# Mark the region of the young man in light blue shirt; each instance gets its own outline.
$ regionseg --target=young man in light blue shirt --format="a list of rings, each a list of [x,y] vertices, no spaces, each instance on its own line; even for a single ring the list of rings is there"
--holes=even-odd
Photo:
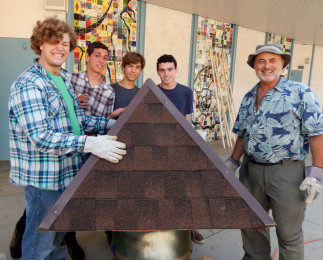
[[[117,163],[126,153],[124,144],[116,141],[116,137],[104,135],[98,136],[86,136],[86,132],[104,134],[113,125],[114,120],[101,117],[95,117],[84,115],[83,110],[70,83],[68,72],[61,68],[71,50],[76,47],[76,41],[75,32],[65,23],[53,17],[42,21],[38,21],[31,37],[31,47],[40,57],[34,60],[33,65],[22,74],[12,86],[9,101],[9,132],[10,154],[10,182],[16,185],[25,186],[26,210],[26,226],[22,241],[22,259],[65,259],[67,254],[66,249],[61,246],[61,240],[65,233],[59,232],[38,232],[37,228],[50,209],[64,190],[71,182],[84,162],[84,153],[92,153],[101,158]]]

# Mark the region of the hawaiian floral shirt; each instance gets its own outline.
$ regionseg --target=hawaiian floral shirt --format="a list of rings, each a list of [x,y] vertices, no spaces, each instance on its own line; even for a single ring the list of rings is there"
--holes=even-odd
[[[243,98],[237,118],[233,128],[234,133],[243,138],[245,153],[257,162],[268,163],[275,163],[284,160],[304,160],[307,156],[309,148],[309,136],[323,135],[323,116],[319,104],[315,95],[308,86],[300,83],[287,80],[282,76],[277,86],[267,92],[257,112],[256,109],[256,97],[260,82],[250,91]]]

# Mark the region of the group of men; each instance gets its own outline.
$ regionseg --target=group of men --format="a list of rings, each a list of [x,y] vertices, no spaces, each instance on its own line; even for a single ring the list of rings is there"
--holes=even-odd
[[[135,83],[145,65],[144,57],[138,53],[130,52],[122,58],[123,80],[110,86],[102,73],[106,67],[109,51],[103,43],[95,42],[89,45],[86,53],[87,71],[70,74],[61,67],[68,55],[76,46],[75,33],[67,24],[55,18],[50,18],[43,21],[38,21],[30,39],[32,48],[40,57],[12,84],[9,105],[10,163],[11,161],[10,180],[14,185],[25,186],[26,209],[22,218],[18,221],[10,246],[12,256],[17,259],[22,255],[24,259],[65,259],[67,255],[66,249],[61,244],[63,237],[69,249],[72,259],[85,259],[84,252],[76,241],[75,232],[64,233],[56,232],[37,232],[37,227],[55,202],[72,180],[90,153],[117,164],[126,154],[126,145],[105,134],[123,112],[139,90]],[[240,171],[240,180],[267,211],[272,210],[274,219],[277,224],[277,234],[280,247],[280,259],[303,259],[302,223],[304,219],[306,190],[310,191],[308,202],[321,191],[323,179],[323,151],[319,149],[323,144],[323,117],[315,96],[308,86],[286,80],[281,74],[282,68],[288,65],[291,56],[283,54],[281,48],[274,44],[258,46],[255,53],[249,56],[248,63],[255,70],[260,81],[244,98],[233,131],[239,136],[232,155],[225,163],[234,172],[240,165],[240,158],[245,154]],[[161,80],[159,87],[189,122],[193,108],[193,93],[191,89],[176,82],[177,63],[172,55],[163,55],[157,61],[157,72]],[[268,230],[243,230],[242,234],[245,253],[243,259],[270,259],[270,243]],[[305,172],[304,160],[308,153],[310,143],[314,163]],[[205,239],[196,231],[192,231],[192,239],[199,243],[203,243]]]
[[[116,164],[126,153],[124,144],[116,141],[116,137],[111,137],[106,135],[96,136],[96,134],[105,134],[123,112],[139,90],[135,83],[145,65],[145,59],[141,54],[134,52],[127,53],[122,60],[123,80],[109,86],[103,73],[106,67],[109,53],[107,46],[100,42],[93,42],[88,46],[85,57],[87,64],[87,70],[70,74],[61,67],[68,55],[76,46],[75,34],[67,24],[53,17],[42,22],[38,21],[31,38],[31,47],[40,57],[34,60],[33,66],[24,72],[12,86],[9,102],[10,116],[10,156],[11,164],[10,181],[15,185],[25,186],[26,208],[23,215],[17,223],[10,246],[10,251],[13,258],[35,259],[44,259],[49,256],[54,259],[64,259],[64,250],[59,246],[63,236],[72,259],[85,259],[85,253],[77,242],[75,232],[61,233],[45,232],[37,232],[37,227],[60,195],[69,184],[89,155],[85,153],[92,153]],[[188,120],[192,110],[193,94],[191,89],[176,82],[177,63],[173,55],[162,55],[157,62],[157,72],[161,79],[160,89],[164,92]],[[196,231],[192,231],[192,237],[196,242],[203,243],[203,237]],[[107,232],[109,241],[112,232]]]

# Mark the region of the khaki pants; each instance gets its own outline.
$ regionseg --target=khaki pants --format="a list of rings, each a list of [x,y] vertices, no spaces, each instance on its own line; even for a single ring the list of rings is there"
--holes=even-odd
[[[304,161],[286,161],[280,164],[266,166],[252,163],[247,156],[245,156],[240,170],[240,180],[243,184],[268,213],[272,209],[273,218],[277,225],[276,230],[279,246],[279,260],[304,260],[304,252],[302,223],[304,219],[306,206],[305,202],[306,192],[300,191],[299,187],[305,176],[305,166]],[[244,250],[245,251],[244,260],[271,260],[270,254],[271,252],[269,230],[241,230]]]

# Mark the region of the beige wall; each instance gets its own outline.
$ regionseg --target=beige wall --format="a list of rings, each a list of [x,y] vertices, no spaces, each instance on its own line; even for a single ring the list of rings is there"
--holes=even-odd
[[[31,36],[32,30],[37,20],[42,20],[45,18],[55,15],[59,18],[65,21],[66,19],[66,14],[63,12],[50,12],[45,10],[44,6],[45,0],[13,0],[15,1],[0,0],[1,11],[0,22],[0,37],[24,38],[28,38]]]
[[[314,55],[312,72],[311,85],[311,89],[315,92],[318,97],[318,98],[321,108],[323,108],[323,47],[316,46]]]
[[[297,66],[304,66],[302,78],[302,83],[308,85],[309,81],[310,67],[311,66],[312,50],[313,46],[311,45],[303,44],[299,43],[295,43],[294,45],[292,62],[291,67],[292,70],[301,70],[297,68],[299,67]],[[308,58],[309,58],[309,62],[306,64],[304,60]]]
[[[238,111],[242,99],[245,94],[259,81],[254,71],[246,62],[249,54],[255,52],[256,45],[264,44],[265,40],[265,33],[249,29],[242,27],[238,27],[238,31],[237,46],[236,55],[235,70],[233,92],[233,97],[236,110]]]
[[[170,54],[174,56],[178,64],[178,71],[176,77],[176,81],[187,86],[188,80],[188,73],[190,50],[191,22],[193,15],[153,5],[147,3],[146,8],[146,20],[145,43],[145,51],[144,51],[146,62],[146,66],[144,70],[144,79],[151,78],[157,84],[161,82],[156,72],[156,62],[159,57],[164,54]]]
[[[173,54],[177,60],[179,69],[177,76],[177,81],[183,84],[187,84],[188,80],[188,73],[190,49],[191,23],[192,15],[153,5],[147,3],[146,8],[146,22],[145,55],[147,65],[144,71],[144,79],[151,77],[158,84],[160,80],[156,73],[156,61],[159,56],[163,54]],[[18,0],[12,1],[0,0],[1,9],[0,24],[0,37],[25,38],[29,38],[36,21],[55,15],[62,20],[66,20],[66,13],[62,12],[45,10],[44,5],[45,0]],[[242,27],[238,27],[238,34],[234,81],[234,99],[236,110],[238,109],[243,96],[258,80],[254,72],[246,63],[248,55],[254,51],[257,44],[263,44],[265,40],[265,33],[249,29]],[[311,82],[311,87],[317,95],[321,106],[323,106],[323,47],[316,47]],[[304,65],[303,82],[308,85],[310,64],[305,64],[305,58],[311,57],[312,45],[295,44],[292,68],[295,69],[299,65]]]

